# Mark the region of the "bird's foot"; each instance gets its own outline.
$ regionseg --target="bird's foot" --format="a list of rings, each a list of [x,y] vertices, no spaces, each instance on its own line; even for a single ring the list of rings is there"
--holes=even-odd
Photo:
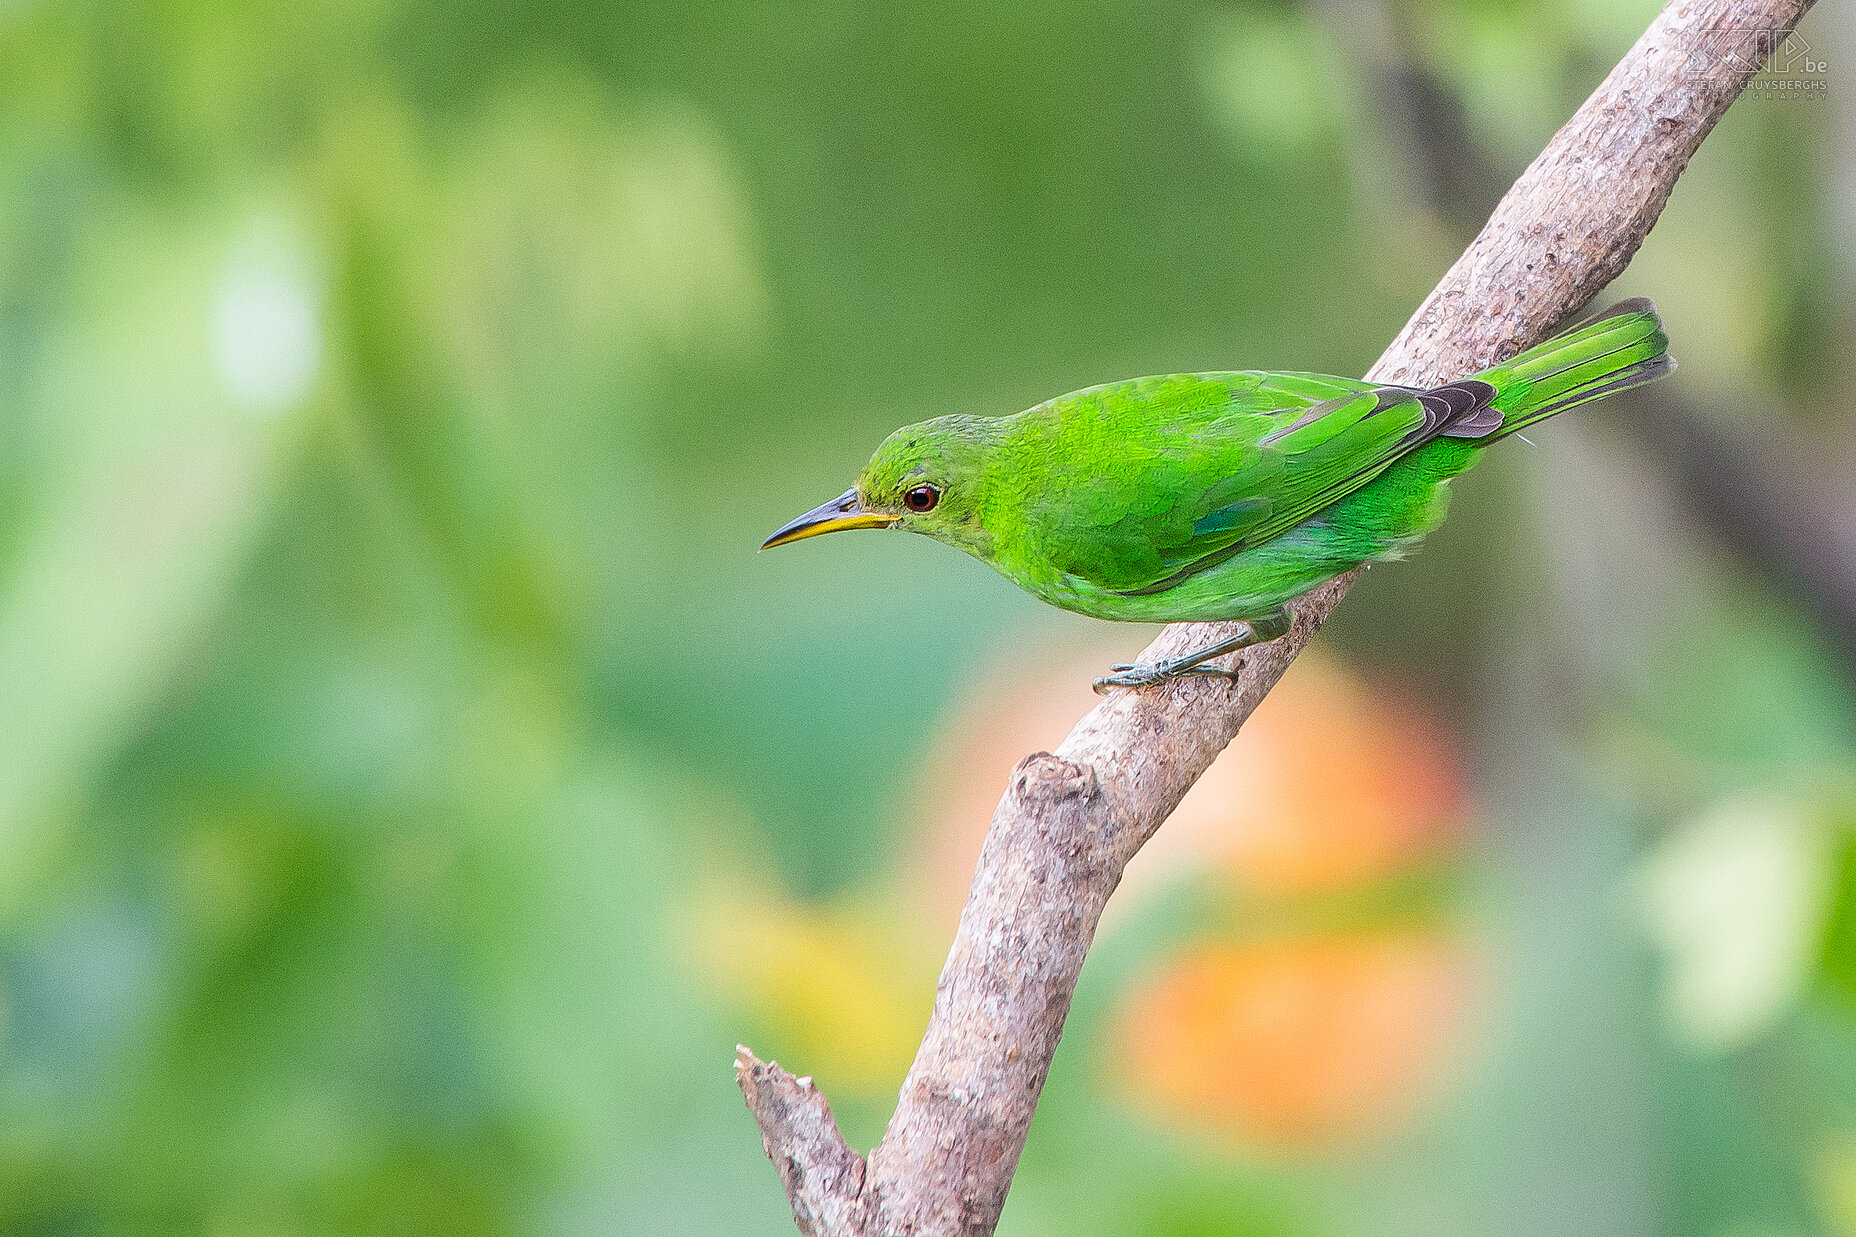
[[[1112,674],[1094,680],[1093,687],[1097,694],[1106,695],[1111,689],[1124,688],[1137,689],[1158,686],[1174,679],[1195,676],[1224,678],[1237,683],[1240,679],[1239,671],[1202,663],[1181,664],[1182,659],[1152,663],[1123,663],[1110,666]]]
[[[1227,669],[1209,664],[1212,660],[1286,635],[1291,627],[1291,617],[1285,609],[1248,621],[1239,633],[1180,657],[1151,663],[1118,664],[1111,667],[1116,673],[1094,680],[1093,687],[1098,694],[1105,694],[1113,688],[1146,688],[1191,675],[1225,678],[1235,683],[1240,681],[1241,659],[1237,668]]]

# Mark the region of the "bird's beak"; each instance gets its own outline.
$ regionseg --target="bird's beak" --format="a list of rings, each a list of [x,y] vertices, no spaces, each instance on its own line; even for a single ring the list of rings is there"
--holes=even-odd
[[[781,527],[762,544],[762,550],[827,533],[852,529],[889,527],[898,524],[900,517],[892,514],[867,511],[861,505],[854,486],[841,495],[819,506]]]

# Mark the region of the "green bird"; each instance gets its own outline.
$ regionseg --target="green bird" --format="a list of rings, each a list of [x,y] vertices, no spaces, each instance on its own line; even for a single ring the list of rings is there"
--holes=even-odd
[[[1114,666],[1095,689],[1148,687],[1188,674],[1231,675],[1208,661],[1289,631],[1287,603],[1358,564],[1400,558],[1442,522],[1448,506],[1448,479],[1472,465],[1489,444],[1570,407],[1652,381],[1674,369],[1660,318],[1650,301],[1633,298],[1489,369],[1439,387],[1411,388],[1310,373],[1246,371],[1154,376],[1090,387],[1005,417],[945,416],[897,430],[879,447],[852,489],[777,529],[762,549],[848,528],[901,528],[971,553],[1044,602],[1102,619],[1144,622],[1243,620],[1248,630],[1173,660]]]

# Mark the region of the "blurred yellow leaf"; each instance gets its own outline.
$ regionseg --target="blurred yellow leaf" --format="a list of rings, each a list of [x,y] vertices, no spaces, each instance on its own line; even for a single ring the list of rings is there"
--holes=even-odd
[[[829,1082],[828,1090],[839,1095],[876,1095],[894,1090],[911,1061],[932,1003],[933,970],[907,964],[918,955],[900,939],[903,924],[890,904],[853,908],[806,904],[762,895],[731,885],[714,889],[696,914],[695,943],[703,974],[720,991],[765,1020],[775,1047],[791,1056],[796,1068]]]

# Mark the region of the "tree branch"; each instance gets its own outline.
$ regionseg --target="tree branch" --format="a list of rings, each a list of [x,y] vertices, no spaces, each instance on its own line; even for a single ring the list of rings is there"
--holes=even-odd
[[[1824,642],[1840,656],[1845,673],[1856,673],[1856,493],[1843,481],[1853,473],[1848,445],[1813,443],[1768,421],[1755,433],[1736,433],[1726,409],[1774,407],[1776,395],[1743,392],[1698,403],[1694,396],[1660,384],[1632,394],[1639,412],[1615,422],[1642,450],[1691,516],[1809,614]],[[1382,0],[1320,0],[1334,34],[1378,63],[1388,113],[1425,204],[1467,234],[1497,202],[1503,176],[1486,149],[1478,144],[1461,100],[1430,70],[1394,53]],[[1363,31],[1381,38],[1356,38]]]
[[[1117,693],[1083,718],[1055,754],[1037,753],[1020,763],[993,818],[924,1038],[884,1137],[865,1162],[845,1145],[816,1089],[742,1050],[737,1075],[807,1237],[987,1237],[995,1228],[1100,914],[1130,860],[1234,735],[1351,586],[1351,572],[1299,600],[1290,634],[1235,656],[1239,680],[1189,679],[1152,691]],[[1687,161],[1751,76],[1773,31],[1792,28],[1812,0],[1674,0],[1510,190],[1478,236],[1367,375],[1377,381],[1434,385],[1518,353],[1584,305],[1622,270],[1650,230]],[[1173,657],[1236,632],[1222,625],[1171,626],[1143,653],[1143,661]]]

